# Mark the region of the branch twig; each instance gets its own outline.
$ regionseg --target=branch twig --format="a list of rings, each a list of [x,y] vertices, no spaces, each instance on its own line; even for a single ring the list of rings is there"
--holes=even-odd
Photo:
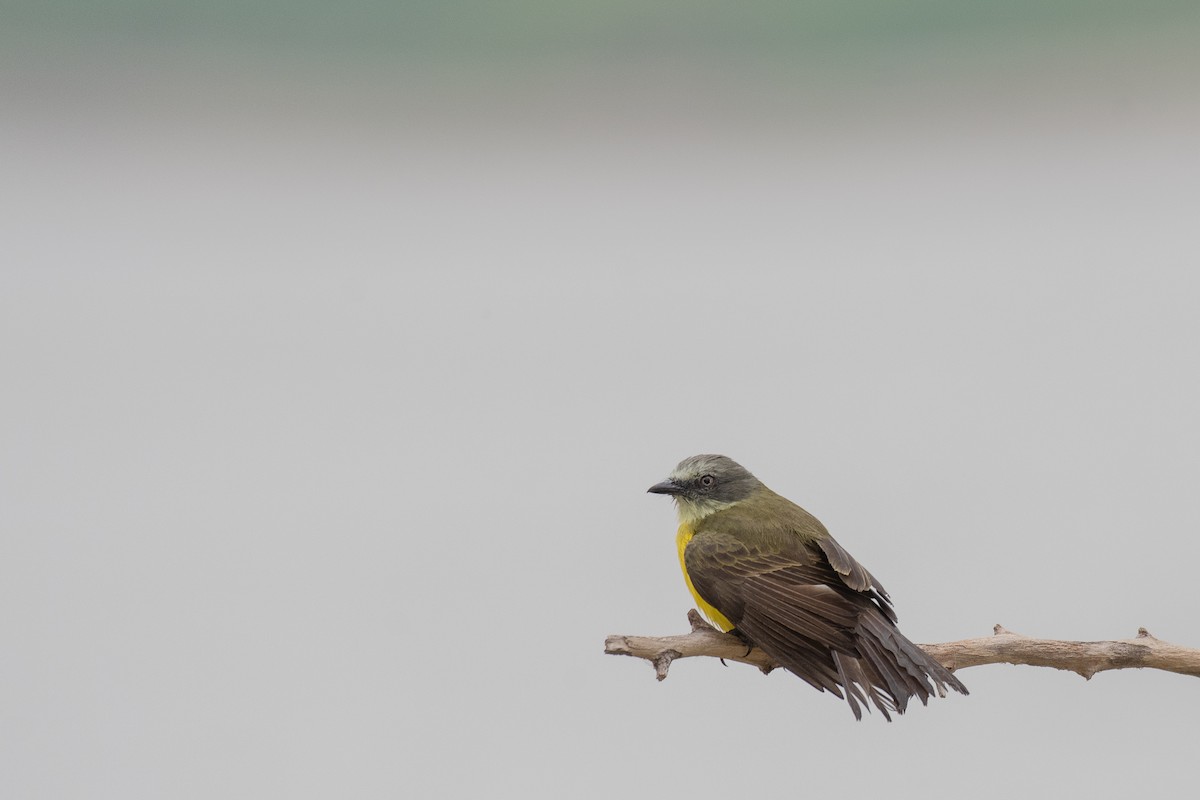
[[[1101,671],[1131,668],[1152,668],[1200,678],[1200,649],[1187,648],[1156,639],[1144,628],[1139,628],[1136,639],[1084,642],[1033,638],[1014,633],[996,624],[993,636],[919,646],[950,670],[989,664],[1006,663],[1055,668],[1074,672],[1087,679]],[[654,664],[658,680],[665,680],[671,663],[678,658],[708,656],[750,664],[767,674],[778,665],[759,648],[749,648],[735,636],[718,631],[702,619],[697,611],[690,610],[688,616],[692,630],[688,634],[666,637],[608,636],[605,643],[605,653],[643,658]]]

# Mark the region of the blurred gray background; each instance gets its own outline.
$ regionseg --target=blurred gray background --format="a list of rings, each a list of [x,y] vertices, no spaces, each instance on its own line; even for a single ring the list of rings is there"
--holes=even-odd
[[[848,794],[901,797],[1159,794],[1194,778],[1200,680],[1156,672],[1105,672],[1089,682],[1052,670],[995,666],[961,672],[973,694],[856,725],[847,707],[790,676],[707,660],[680,661],[661,685],[646,663],[602,655],[604,635],[683,633],[690,601],[676,563],[671,504],[643,491],[691,453],[726,452],[815,514],[894,594],[904,631],[918,643],[988,635],[994,622],[1030,635],[1079,639],[1127,638],[1142,624],[1162,638],[1198,647],[1196,485],[1200,482],[1199,7],[1194,3],[725,3],[27,2],[0,10],[0,375],[0,794],[9,798],[604,797]]]

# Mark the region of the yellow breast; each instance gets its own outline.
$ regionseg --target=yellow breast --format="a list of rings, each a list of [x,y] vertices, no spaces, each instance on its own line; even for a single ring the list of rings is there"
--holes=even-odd
[[[687,587],[694,598],[700,610],[718,627],[724,632],[733,629],[734,625],[714,607],[700,596],[693,584],[688,572],[684,555],[687,546],[695,534],[694,529],[685,522],[679,526],[677,533],[677,546],[679,559]]]

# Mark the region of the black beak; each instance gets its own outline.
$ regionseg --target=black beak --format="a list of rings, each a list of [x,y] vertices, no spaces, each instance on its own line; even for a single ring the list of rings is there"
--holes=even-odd
[[[649,493],[672,495],[677,495],[682,493],[683,489],[671,479],[667,479],[656,484],[650,487],[647,491]]]

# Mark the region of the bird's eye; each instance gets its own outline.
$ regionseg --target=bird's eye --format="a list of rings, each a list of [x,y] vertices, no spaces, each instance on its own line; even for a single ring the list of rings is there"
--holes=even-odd
[[[703,487],[708,488],[712,487],[716,481],[713,475],[703,475],[699,480],[699,484]]]

